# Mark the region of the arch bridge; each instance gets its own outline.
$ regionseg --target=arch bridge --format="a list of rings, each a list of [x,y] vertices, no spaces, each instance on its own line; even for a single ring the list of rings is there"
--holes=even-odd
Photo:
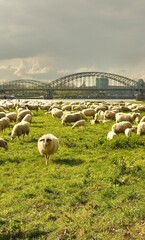
[[[104,97],[109,98],[114,96],[115,97],[119,96],[119,95],[133,98],[136,93],[145,91],[145,82],[141,79],[137,81],[123,76],[111,73],[101,72],[79,72],[81,73],[76,73],[64,76],[50,82],[45,82],[28,79],[24,79],[16,80],[11,81],[0,84],[0,94],[10,95],[11,94],[18,97],[23,97],[32,96],[36,97],[41,95],[47,98],[53,98],[53,96],[60,97],[67,97],[65,98],[74,97],[84,97],[91,98],[96,97],[94,98]]]

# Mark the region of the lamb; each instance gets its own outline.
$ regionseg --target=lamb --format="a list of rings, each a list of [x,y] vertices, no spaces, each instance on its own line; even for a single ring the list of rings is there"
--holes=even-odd
[[[77,113],[72,113],[63,115],[62,118],[62,125],[66,125],[68,123],[75,122],[79,120],[84,119],[86,120],[86,116],[81,112],[75,112]]]
[[[109,131],[107,135],[107,140],[111,140],[117,137],[117,134],[113,131]]]
[[[7,150],[8,149],[8,145],[6,140],[2,138],[0,138],[0,147],[1,147]]]
[[[121,121],[123,122],[115,123],[112,127],[112,131],[116,133],[116,134],[120,133],[124,133],[125,129],[128,128],[132,128],[132,124],[128,121]]]
[[[72,127],[72,129],[77,128],[75,127],[80,127],[85,126],[85,120],[83,119],[81,120],[76,121]]]
[[[26,134],[28,135],[30,131],[30,123],[26,122],[27,121],[22,121],[22,122],[15,124],[12,130],[11,136],[11,140],[12,140],[17,137],[19,138],[22,134],[24,139],[25,134]]]
[[[144,134],[145,134],[145,122],[140,122],[137,126],[137,135],[140,136]]]
[[[50,133],[46,134],[45,134],[41,136],[38,140],[38,150],[41,155],[45,156],[45,161],[46,165],[48,164],[48,160],[50,157],[52,155],[57,152],[59,145],[59,139],[57,137]]]

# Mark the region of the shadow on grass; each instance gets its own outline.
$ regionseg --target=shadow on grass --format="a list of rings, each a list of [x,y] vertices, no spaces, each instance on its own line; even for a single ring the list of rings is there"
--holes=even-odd
[[[71,166],[76,166],[81,164],[84,163],[84,160],[80,159],[76,159],[72,158],[73,159],[67,158],[65,158],[61,159],[63,158],[59,159],[60,158],[53,160],[54,163],[62,165],[63,164]]]

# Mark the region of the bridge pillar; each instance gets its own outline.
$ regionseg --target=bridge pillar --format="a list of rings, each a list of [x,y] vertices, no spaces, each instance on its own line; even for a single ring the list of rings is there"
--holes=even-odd
[[[52,90],[46,90],[46,93],[44,95],[44,99],[53,99],[53,94]]]

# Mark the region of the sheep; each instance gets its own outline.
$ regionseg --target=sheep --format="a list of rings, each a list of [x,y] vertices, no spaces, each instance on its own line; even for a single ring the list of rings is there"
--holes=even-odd
[[[75,127],[80,127],[85,126],[85,120],[83,119],[81,120],[76,121],[72,127],[72,129],[77,128]]]
[[[61,120],[62,118],[62,125],[66,125],[68,123],[75,122],[79,120],[84,119],[86,120],[86,116],[81,112],[75,112],[77,113],[73,113],[67,114],[63,116],[62,116]]]
[[[10,127],[10,119],[8,117],[4,117],[0,119],[0,123],[2,126],[2,130],[6,130],[4,129]]]
[[[29,122],[31,125],[32,119],[32,115],[30,114],[26,114],[22,120],[21,119],[21,123],[23,121]]]
[[[116,133],[116,134],[120,133],[124,133],[125,129],[128,128],[132,128],[132,124],[128,121],[121,121],[123,122],[115,123],[112,127],[112,131]]]
[[[107,140],[111,140],[117,137],[117,134],[113,131],[109,131],[107,135]]]
[[[45,134],[41,136],[38,140],[38,145],[37,143],[39,153],[44,156],[45,156],[45,161],[46,165],[48,164],[48,160],[50,157],[52,155],[57,152],[59,145],[59,139],[57,137],[50,133],[46,134]]]
[[[137,126],[137,135],[140,136],[143,134],[145,134],[145,122],[140,122]]]
[[[29,123],[25,121],[21,121],[20,123],[15,124],[12,130],[11,136],[11,140],[12,140],[17,137],[19,138],[22,134],[24,139],[25,134],[27,134],[28,136],[30,129],[30,125]]]
[[[63,114],[63,111],[62,110],[57,108],[53,108],[51,111],[52,116],[56,118],[61,118]]]
[[[8,145],[6,140],[2,138],[0,138],[0,147],[4,148],[4,149],[8,150]]]
[[[14,112],[8,112],[10,113],[6,113],[6,118],[7,116],[10,120],[10,122],[16,122],[17,118],[17,114]]]
[[[28,108],[26,109],[32,110],[36,110],[37,112],[39,108],[38,104],[32,104],[28,103],[24,105]]]
[[[133,128],[126,128],[124,132],[126,137],[128,137],[126,138],[130,137],[132,132],[136,130],[136,127],[131,127]]]
[[[32,114],[30,110],[28,108],[27,110],[23,110],[18,113],[17,117],[17,121],[20,122],[21,122],[21,121],[24,117],[26,114]]]
[[[137,117],[141,114],[137,113],[131,113],[127,114],[122,112],[120,113],[116,113],[116,118],[115,116],[116,120],[116,124],[117,123],[124,121],[128,121],[132,123],[133,123],[136,118]]]
[[[96,112],[95,109],[87,108],[88,109],[83,109],[82,112],[86,117],[91,117],[92,116],[94,118]]]
[[[106,119],[115,120],[115,117],[116,113],[115,112],[110,110],[106,110],[104,113],[104,121]]]

